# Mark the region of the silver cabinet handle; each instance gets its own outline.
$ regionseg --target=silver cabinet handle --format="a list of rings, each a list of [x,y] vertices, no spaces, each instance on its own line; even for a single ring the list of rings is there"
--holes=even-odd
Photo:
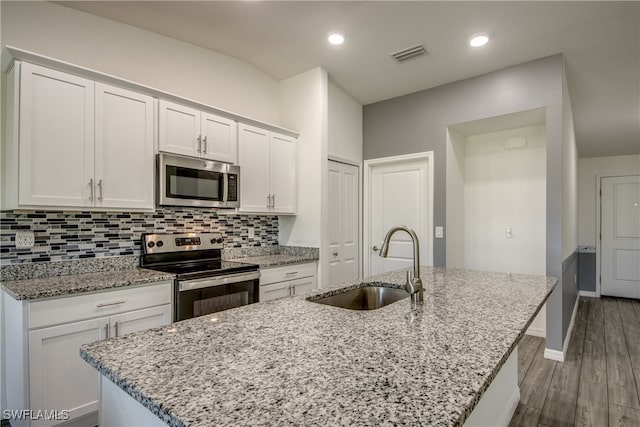
[[[197,139],[198,143],[197,153],[201,153],[201,149],[202,141],[201,135],[198,135]]]
[[[119,326],[120,322],[116,322],[115,325],[115,337],[118,337],[119,335]]]
[[[273,194],[272,196],[271,194],[272,202],[271,207],[274,208],[275,208],[275,194]]]
[[[105,303],[97,304],[96,308],[97,307],[100,308],[104,307],[117,305],[122,304],[126,302],[125,300],[120,300],[122,301],[118,301],[109,303]]]
[[[338,256],[338,252],[333,252],[333,256],[336,257]]]
[[[100,201],[104,200],[103,199],[103,188],[102,179],[100,179],[97,184],[98,188],[98,196],[97,200]]]
[[[89,182],[90,191],[89,200],[92,201],[93,201],[94,195],[94,191],[93,178],[91,178]]]
[[[296,275],[299,273],[296,271],[292,272],[287,272],[285,275],[287,276]]]
[[[296,289],[295,285],[292,285],[292,295],[295,296],[296,294]]]
[[[267,200],[267,208],[270,208],[271,206],[271,199],[270,195],[268,195],[266,196]]]
[[[203,154],[206,154],[207,152],[207,136],[204,136],[203,141],[203,148],[204,146]]]
[[[374,253],[375,252],[379,251],[379,248],[378,247],[374,245],[372,249],[373,249]]]
[[[105,329],[106,339],[109,339],[110,337],[110,326],[108,323],[105,325]]]
[[[290,296],[292,296],[292,290],[293,286],[291,285],[289,285],[288,290],[289,297]]]

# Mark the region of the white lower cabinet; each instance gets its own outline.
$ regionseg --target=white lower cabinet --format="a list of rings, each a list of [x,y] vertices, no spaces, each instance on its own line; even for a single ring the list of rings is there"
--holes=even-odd
[[[172,323],[171,322],[171,305],[172,285],[169,281],[155,285],[33,302],[17,301],[6,295],[4,299],[4,310],[20,320],[10,325],[5,323],[7,341],[5,358],[7,371],[13,373],[7,376],[8,407],[13,408],[27,408],[33,411],[58,411],[58,420],[14,420],[11,425],[48,426],[69,422],[79,426],[96,426],[98,418],[99,373],[81,358],[79,351],[80,345]],[[62,420],[67,416],[61,411],[68,411],[68,420]]]
[[[260,302],[291,296],[300,295],[317,288],[317,262],[298,264],[262,269],[260,281],[260,293],[259,298]]]

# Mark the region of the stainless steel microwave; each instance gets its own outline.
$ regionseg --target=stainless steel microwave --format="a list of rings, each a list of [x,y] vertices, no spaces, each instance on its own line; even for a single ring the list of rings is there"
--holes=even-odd
[[[158,202],[159,206],[179,206],[202,207],[233,208],[239,207],[239,166],[198,158],[165,153],[159,153],[158,158],[158,174],[157,178]]]

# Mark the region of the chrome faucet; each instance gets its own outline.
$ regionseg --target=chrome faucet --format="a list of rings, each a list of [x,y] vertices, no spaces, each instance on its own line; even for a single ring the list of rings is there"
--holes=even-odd
[[[407,271],[405,290],[411,294],[412,303],[424,302],[423,288],[420,276],[419,243],[418,238],[414,230],[407,226],[402,225],[391,228],[387,233],[380,249],[379,255],[383,257],[387,257],[391,238],[396,231],[406,231],[410,236],[413,243],[413,275],[411,271]]]

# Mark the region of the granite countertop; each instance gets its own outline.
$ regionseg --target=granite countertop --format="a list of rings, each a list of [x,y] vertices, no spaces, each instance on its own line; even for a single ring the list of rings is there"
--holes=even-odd
[[[80,293],[101,291],[128,286],[132,286],[174,279],[175,275],[139,268],[130,268],[121,270],[62,275],[52,277],[5,281],[1,283],[4,290],[16,300],[35,300],[47,298],[69,296]]]
[[[262,268],[276,267],[286,265],[305,263],[318,261],[318,257],[314,255],[304,254],[297,255],[285,254],[271,254],[273,255],[254,256],[239,258],[229,259],[229,261],[258,264]]]
[[[461,425],[508,357],[557,282],[555,278],[422,267],[421,273],[425,288],[425,303],[413,309],[408,298],[374,311],[354,311],[309,302],[306,298],[360,286],[359,282],[344,284],[308,295],[263,302],[176,323],[172,325],[81,346],[81,357],[170,426],[250,425],[377,425],[382,423],[417,425]],[[366,279],[395,287],[403,287],[406,269]]]

